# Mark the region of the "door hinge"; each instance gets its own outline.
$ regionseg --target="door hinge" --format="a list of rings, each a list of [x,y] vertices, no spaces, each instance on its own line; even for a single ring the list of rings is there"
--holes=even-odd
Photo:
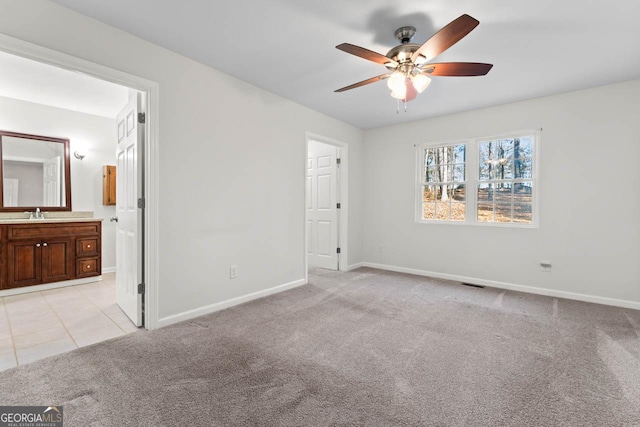
[[[341,160],[342,159],[338,158],[336,160],[337,165],[340,165],[341,164]]]
[[[341,209],[341,203],[337,203],[337,209]]]
[[[145,292],[145,285],[144,283],[140,283],[139,285],[138,283],[138,294],[144,294]]]
[[[138,198],[138,200],[137,205],[139,209],[145,209],[145,199],[143,198]]]
[[[147,123],[146,122],[146,114],[143,112],[139,112],[138,115],[138,123],[143,124]]]
[[[341,249],[339,248],[337,248],[337,254],[340,254],[341,253]]]

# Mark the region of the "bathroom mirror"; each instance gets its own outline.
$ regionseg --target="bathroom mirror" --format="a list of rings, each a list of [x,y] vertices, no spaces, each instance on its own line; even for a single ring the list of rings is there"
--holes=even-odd
[[[44,211],[71,211],[70,159],[69,154],[69,139],[57,138],[4,131],[0,131],[0,174],[2,178],[0,182],[0,189],[2,194],[0,211],[9,212],[16,212],[31,211],[39,208]]]

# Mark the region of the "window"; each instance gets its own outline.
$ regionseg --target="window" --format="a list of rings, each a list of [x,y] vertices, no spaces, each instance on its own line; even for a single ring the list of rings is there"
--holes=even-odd
[[[418,148],[417,222],[442,222],[484,224],[508,224],[518,226],[531,226],[536,224],[535,212],[536,148],[537,132],[524,132],[513,135],[476,139],[461,142],[445,144],[422,144]]]
[[[466,144],[458,144],[426,148],[422,149],[423,165],[422,171],[423,179],[421,183],[422,191],[422,219],[427,220],[465,221],[466,209],[465,198]]]

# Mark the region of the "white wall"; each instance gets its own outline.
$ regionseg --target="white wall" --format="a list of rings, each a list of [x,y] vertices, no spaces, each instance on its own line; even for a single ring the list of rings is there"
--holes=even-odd
[[[365,138],[364,259],[372,263],[480,279],[640,303],[640,169],[640,80],[457,114],[396,126],[367,131]],[[539,191],[540,225],[538,229],[508,228],[455,225],[418,224],[414,223],[415,155],[414,143],[448,141],[541,127]],[[552,272],[540,272],[540,260],[552,260]]]
[[[159,242],[160,246],[159,305],[161,325],[176,320],[180,314],[192,310],[190,316],[213,304],[299,280],[304,277],[304,223],[305,131],[350,143],[350,184],[353,188],[350,215],[350,264],[361,261],[359,217],[360,211],[361,159],[362,131],[260,89],[45,0],[22,2],[3,0],[0,18],[0,33],[15,37],[158,82],[160,87],[160,183]],[[239,278],[229,280],[229,267],[232,263],[238,265]]]
[[[71,155],[72,211],[93,211],[94,217],[104,219],[102,226],[102,268],[107,270],[115,268],[115,225],[109,222],[109,218],[115,215],[115,206],[102,206],[102,165],[110,164],[115,166],[116,123],[115,118],[111,119],[4,97],[0,97],[0,129],[4,130],[69,139],[71,153],[81,146],[88,155],[81,161]]]

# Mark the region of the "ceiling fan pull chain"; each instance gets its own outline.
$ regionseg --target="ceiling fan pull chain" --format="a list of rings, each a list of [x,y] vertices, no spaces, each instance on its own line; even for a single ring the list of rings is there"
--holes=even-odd
[[[407,113],[407,101],[405,97],[404,102],[404,112]]]
[[[397,104],[396,113],[399,114],[400,108],[400,101],[401,100],[397,99]]]

